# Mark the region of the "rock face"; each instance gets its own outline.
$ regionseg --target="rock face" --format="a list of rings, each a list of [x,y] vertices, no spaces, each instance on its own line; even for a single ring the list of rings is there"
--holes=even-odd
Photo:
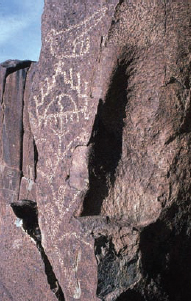
[[[36,205],[35,184],[36,170],[35,147],[33,136],[30,129],[28,114],[28,102],[32,79],[34,72],[35,64],[29,61],[8,61],[0,65],[0,93],[1,97],[0,114],[1,129],[0,178],[0,239],[1,243],[0,252],[0,299],[4,301],[13,300],[34,300],[34,295],[36,300],[57,300],[56,296],[52,293],[48,282],[53,278],[49,272],[45,273],[50,264],[47,258],[43,257],[43,249],[40,242],[40,233],[36,234],[33,230],[38,230],[38,222],[35,226],[35,221],[32,209],[35,206],[28,206],[27,199],[30,199],[32,204]],[[38,248],[34,245],[36,241]],[[17,201],[22,198],[24,201]],[[34,225],[37,229],[33,229]]]
[[[40,255],[45,264],[50,290],[41,286],[42,294],[54,291],[56,295],[38,298],[42,300],[91,300],[119,301],[124,300],[162,300],[166,301],[191,300],[191,262],[190,258],[191,240],[190,165],[191,113],[190,92],[191,46],[190,23],[191,3],[154,1],[148,2],[100,0],[92,2],[87,0],[75,1],[47,0],[45,5],[42,21],[42,50],[38,64],[27,62],[7,62],[1,67],[2,99],[1,116],[2,198],[4,205],[10,203],[15,215],[22,221],[25,232],[35,241],[40,253],[35,249],[34,254],[38,254],[42,275]],[[6,219],[6,213],[2,211],[2,224]],[[9,69],[13,78],[9,79]]]

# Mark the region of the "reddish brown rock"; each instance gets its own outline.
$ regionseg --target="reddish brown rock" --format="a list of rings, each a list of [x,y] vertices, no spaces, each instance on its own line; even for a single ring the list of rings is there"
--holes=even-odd
[[[85,2],[74,5],[61,1],[57,3],[50,2],[46,4],[43,20],[43,45],[41,57],[34,80],[33,93],[30,104],[30,121],[38,151],[38,160],[37,179],[38,183],[37,196],[40,226],[42,230],[42,243],[63,289],[66,300],[80,299],[85,300],[96,300],[97,278],[97,265],[94,250],[94,239],[88,234],[84,233],[79,221],[75,220],[73,213],[79,209],[83,193],[87,190],[88,182],[87,156],[88,152],[87,144],[90,137],[96,111],[97,103],[91,100],[91,87],[90,82],[93,78],[96,65],[100,55],[101,35],[107,34],[110,25],[112,12],[115,5],[102,6],[101,2],[87,6]],[[52,19],[53,15],[57,15],[57,20],[53,26]]]
[[[51,291],[44,270],[44,264],[34,241],[22,230],[22,220],[16,217],[11,208],[8,204],[1,204],[1,218],[0,237],[1,241],[0,254],[0,295],[1,300],[39,300],[58,300]]]
[[[1,147],[1,205],[2,271],[14,255],[16,268],[21,257],[14,250],[7,253],[7,247],[21,248],[23,257],[30,258],[29,271],[19,266],[19,276],[24,271],[23,287],[15,289],[13,282],[9,282],[9,269],[3,273],[0,283],[0,292],[4,298],[27,299],[32,287],[37,291],[37,300],[77,300],[134,301],[153,300],[168,301],[191,300],[191,282],[190,238],[191,234],[190,175],[190,53],[191,49],[190,20],[191,6],[189,2],[135,1],[74,1],[48,0],[45,5],[42,21],[42,50],[38,65],[18,62],[6,62],[0,71],[2,104],[0,109]],[[42,281],[34,281],[34,265],[40,269],[37,275]],[[45,273],[50,287],[48,289],[45,279]],[[14,215],[17,219],[15,227],[13,220]],[[30,244],[29,236],[35,241]],[[44,260],[45,272],[41,266]],[[18,227],[22,224],[23,231]]]
[[[18,198],[22,168],[22,159],[23,147],[22,143],[23,137],[23,107],[24,101],[23,97],[24,91],[27,72],[31,62],[27,61],[22,62],[18,61],[7,61],[1,65],[0,70],[2,80],[1,87],[1,93],[2,97],[1,102],[1,141],[2,145],[1,162],[1,177],[2,187],[1,185],[2,192],[5,197],[5,202],[10,203],[16,201]]]
[[[34,135],[38,151],[37,194],[40,227],[42,231],[42,242],[62,287],[66,300],[96,300],[97,296],[103,300],[128,300],[133,297],[163,300],[179,300],[169,287],[176,284],[181,276],[165,284],[173,269],[167,262],[173,262],[176,258],[169,241],[169,234],[174,244],[178,244],[177,236],[180,230],[186,242],[190,236],[179,229],[180,219],[184,223],[185,213],[178,218],[178,210],[184,212],[189,211],[190,179],[189,170],[190,128],[189,124],[190,108],[190,84],[189,80],[190,66],[190,30],[189,23],[190,3],[167,2],[141,3],[125,1],[82,1],[78,2],[58,1],[46,1],[42,22],[42,33],[43,45],[37,72],[34,78],[34,84],[29,108],[31,128]],[[152,257],[152,248],[162,259],[162,263],[158,263],[155,255],[150,268],[148,253]],[[191,292],[189,288],[181,297],[190,296]],[[182,248],[178,248],[178,257],[182,260]],[[170,213],[173,206],[177,207],[173,212],[170,219]],[[166,249],[162,251],[162,245],[167,245]],[[165,272],[165,263],[169,270]],[[149,235],[156,237],[150,240]]]
[[[27,104],[32,83],[31,78],[35,65],[28,61],[8,61],[0,65],[1,83],[1,133],[0,138],[2,149],[0,160],[0,239],[1,243],[0,252],[0,299],[3,300],[38,300],[57,300],[56,296],[51,290],[59,291],[58,286],[56,289],[56,279],[47,258],[41,245],[41,238],[39,229],[32,210],[33,206],[26,206],[28,201],[19,202],[19,197],[25,199],[31,198],[33,202],[30,204],[35,204],[36,195],[33,186],[35,186],[35,169],[36,167],[33,136],[30,130],[28,115]]]
[[[30,95],[33,78],[37,64],[33,63],[27,75],[24,93],[23,118],[23,135],[22,139],[23,147],[23,151],[21,161],[22,159],[22,171],[23,175],[21,180],[19,196],[19,199],[23,199],[36,200],[36,165],[38,160],[38,156],[34,139],[33,135],[31,131],[29,120],[28,107],[28,103]]]

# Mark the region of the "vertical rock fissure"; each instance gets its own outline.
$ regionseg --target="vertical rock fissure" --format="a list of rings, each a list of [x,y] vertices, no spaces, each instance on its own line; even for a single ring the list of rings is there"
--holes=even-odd
[[[22,220],[22,224],[23,228],[28,235],[34,240],[39,251],[42,259],[44,263],[45,271],[47,278],[48,283],[51,289],[59,301],[65,301],[65,299],[64,294],[60,285],[56,277],[50,262],[45,252],[41,242],[41,233],[38,222],[38,215],[37,206],[36,202],[35,202],[28,200],[21,200],[18,202],[10,204],[12,208],[14,213],[17,217],[18,218]]]
[[[3,107],[4,97],[6,83],[6,81],[7,75],[6,77],[6,72],[4,72],[3,80],[2,89],[1,100],[1,104]]]
[[[4,96],[6,83],[6,75],[4,75],[3,80],[3,85],[2,85],[3,87],[2,92],[1,103],[3,106]]]
[[[34,138],[33,140],[34,154],[34,180],[36,180],[37,176],[37,170],[38,156],[38,152],[36,144]]]
[[[1,97],[1,101],[2,117],[2,126],[4,123],[5,115],[4,109],[5,111],[4,97],[5,93],[6,79],[6,71],[3,77],[3,85]],[[2,155],[4,151],[3,148],[3,142],[1,146],[2,147],[1,150]],[[3,137],[3,125],[1,131],[1,137]]]
[[[126,108],[130,91],[128,88],[128,79],[132,74],[133,68],[130,67],[132,60],[121,59],[113,74],[108,92],[104,101],[100,98],[98,109],[89,143],[90,150],[88,167],[89,171],[89,189],[86,194],[84,199],[83,210],[81,214],[83,216],[94,215],[98,215],[100,214],[103,201],[109,194],[109,188],[114,186],[116,176],[116,172],[122,153],[122,139],[124,123],[124,120],[126,116]]]
[[[167,26],[167,5],[166,0],[165,0],[164,5],[165,13],[164,22],[165,34],[166,36]]]
[[[23,115],[25,103],[24,104],[25,90],[26,85],[28,70],[29,72],[29,66],[27,70],[26,71],[26,75],[25,73],[23,77],[24,79],[23,85],[22,102],[22,114],[21,121],[22,119],[21,124],[22,122],[21,127],[21,140],[20,157],[20,170],[22,174],[23,160],[23,142],[24,130],[24,126]],[[22,72],[25,72],[25,70],[22,70]]]
[[[20,140],[21,138],[20,145],[20,178],[20,182],[18,194],[18,200],[19,198],[21,185],[21,181],[23,176],[23,163],[24,145],[24,125],[24,108],[26,104],[25,103],[25,98],[26,86],[27,78],[30,68],[32,62],[27,62],[27,64],[25,68],[23,69],[21,69],[23,74],[22,73],[23,83],[22,100],[22,108],[21,123],[21,127],[20,132],[21,130]]]

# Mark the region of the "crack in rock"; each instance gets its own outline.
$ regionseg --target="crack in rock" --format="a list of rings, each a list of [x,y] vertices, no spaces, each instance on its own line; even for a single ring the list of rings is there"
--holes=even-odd
[[[34,202],[30,200],[21,200],[19,201],[11,204],[14,213],[17,217],[18,218],[22,220],[22,226],[25,232],[34,240],[39,251],[45,267],[45,271],[50,288],[53,292],[59,301],[65,301],[65,299],[64,294],[60,285],[56,277],[52,267],[48,258],[45,252],[41,242],[41,233],[38,222],[38,213],[37,206],[36,202]]]

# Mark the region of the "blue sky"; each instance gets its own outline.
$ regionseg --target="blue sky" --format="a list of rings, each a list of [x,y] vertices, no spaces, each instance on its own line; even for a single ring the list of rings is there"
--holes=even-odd
[[[19,59],[21,60],[28,59],[36,61],[39,59],[40,50],[41,46],[41,17],[43,10],[44,0],[0,0],[0,63],[8,59]]]

